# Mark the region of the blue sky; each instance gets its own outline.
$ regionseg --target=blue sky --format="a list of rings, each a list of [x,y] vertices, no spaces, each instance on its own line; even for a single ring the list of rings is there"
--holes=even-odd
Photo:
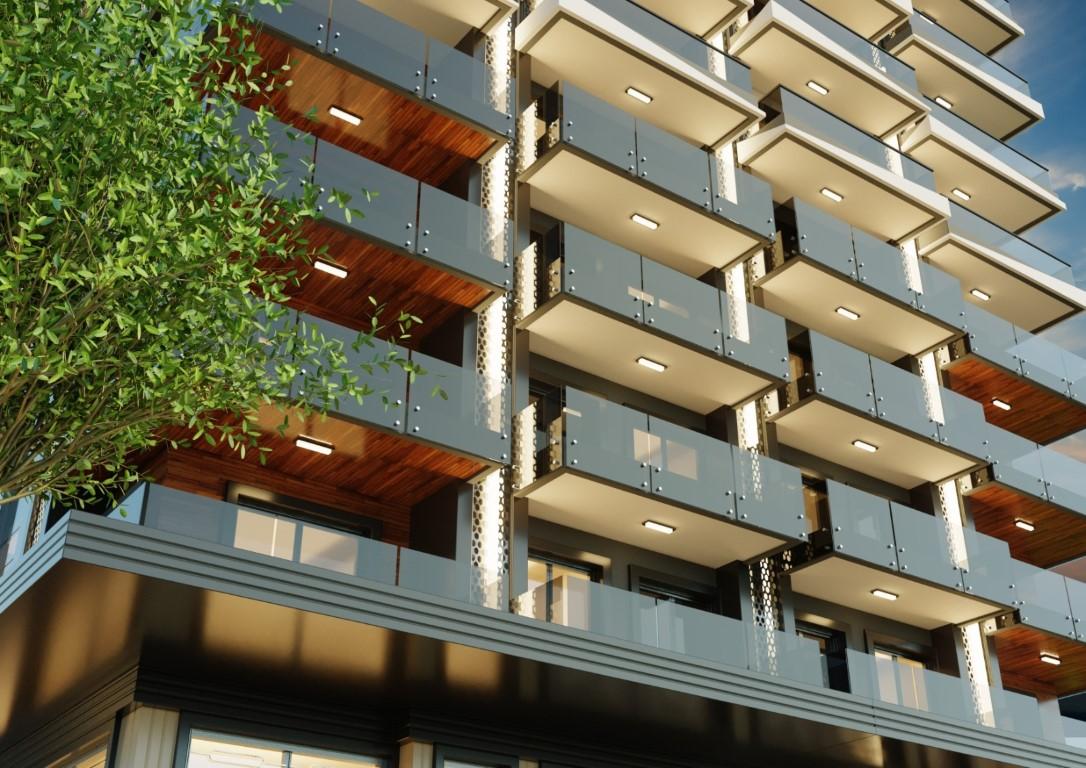
[[[1086,0],[1012,0],[1012,12],[1027,34],[995,56],[1006,66],[1029,81],[1032,93],[1045,107],[1046,119],[1010,142],[1016,148],[1049,168],[1056,189],[1068,206],[1068,211],[1027,232],[1025,237],[1072,265],[1079,285],[1086,288],[1086,129],[1086,48],[1076,38],[1086,27]],[[1086,319],[1073,319],[1057,326],[1045,334],[1053,340],[1086,356]]]

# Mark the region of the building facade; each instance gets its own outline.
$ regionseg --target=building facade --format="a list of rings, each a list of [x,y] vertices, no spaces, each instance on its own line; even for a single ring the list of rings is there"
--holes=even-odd
[[[370,294],[425,319],[401,352],[429,372],[413,382],[395,368],[373,374],[387,401],[328,403],[329,419],[265,413],[267,466],[212,446],[164,449],[144,457],[147,477],[116,510],[64,511],[25,500],[0,513],[0,766],[144,768],[518,768],[839,766],[861,768],[1086,766],[1086,559],[1086,472],[1050,444],[1086,427],[1086,363],[1038,334],[1086,307],[1066,264],[1028,242],[1028,229],[1065,209],[1043,168],[1005,143],[1044,117],[1026,82],[991,57],[1024,34],[1005,0],[297,0],[280,13],[265,8],[242,19],[269,67],[291,62],[291,87],[243,104],[239,135],[260,106],[273,111],[272,138],[284,156],[282,196],[299,188],[378,191],[358,219],[329,204],[305,234],[329,251],[292,297],[290,324],[342,340],[349,358],[355,331],[367,326]]]

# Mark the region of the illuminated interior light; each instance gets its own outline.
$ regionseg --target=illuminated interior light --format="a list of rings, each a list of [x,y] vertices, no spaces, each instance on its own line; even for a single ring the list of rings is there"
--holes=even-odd
[[[979,300],[987,302],[991,299],[991,295],[983,290],[976,288],[970,289],[970,294]]]
[[[626,89],[626,94],[632,98],[645,104],[649,104],[653,101],[653,97],[646,93],[638,89],[631,86]]]
[[[300,436],[295,439],[294,443],[296,447],[324,455],[330,455],[334,450],[334,444],[306,436]]]
[[[1056,666],[1061,665],[1061,659],[1059,655],[1049,652],[1040,652],[1040,660],[1045,663]]]
[[[899,596],[897,594],[881,589],[874,589],[870,591],[874,597],[892,602],[897,600]]]
[[[362,118],[355,114],[335,106],[330,106],[328,111],[331,116],[355,126],[359,126],[362,122]]]
[[[673,534],[677,530],[672,526],[668,525],[651,520],[647,520],[643,522],[643,527],[652,531],[669,535]]]
[[[1036,530],[1036,526],[1032,523],[1026,520],[1020,518],[1016,518],[1014,522],[1016,527],[1024,531],[1029,532],[1033,532]]]
[[[817,82],[813,80],[809,80],[806,85],[811,90],[819,94],[824,96],[829,94],[829,89]]]
[[[821,194],[835,203],[839,203],[843,202],[844,198],[841,194],[827,187],[823,187],[820,191]]]
[[[656,231],[659,227],[659,223],[640,214],[635,213],[631,217],[632,221],[650,230]]]
[[[1001,410],[1005,411],[1009,411],[1012,409],[1012,405],[1008,402],[997,398],[992,398],[992,405]]]
[[[667,366],[649,358],[642,356],[636,359],[636,361],[639,365],[655,372],[662,373],[667,370]]]
[[[326,273],[341,279],[345,279],[348,275],[348,270],[331,262],[321,259],[314,260],[314,268],[318,270]]]
[[[860,314],[846,307],[840,306],[835,309],[836,314],[853,321],[858,320],[862,317]]]
[[[878,446],[874,445],[863,440],[857,439],[852,442],[852,445],[858,449],[870,453],[875,453],[879,450]]]
[[[971,200],[972,195],[959,188],[952,189],[952,194],[962,200],[967,202]]]
[[[936,104],[943,108],[948,110],[952,110],[954,106],[952,102],[941,96],[936,96],[934,100]]]

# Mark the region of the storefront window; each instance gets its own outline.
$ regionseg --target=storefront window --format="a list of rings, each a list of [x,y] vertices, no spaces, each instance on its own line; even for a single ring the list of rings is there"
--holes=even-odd
[[[381,762],[373,758],[328,751],[307,747],[199,731],[193,731],[190,740],[186,768],[381,768]]]

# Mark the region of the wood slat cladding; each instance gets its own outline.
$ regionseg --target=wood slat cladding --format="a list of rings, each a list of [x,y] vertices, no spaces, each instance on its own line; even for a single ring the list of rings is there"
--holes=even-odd
[[[276,406],[266,406],[256,415],[262,434],[259,445],[270,449],[263,467],[254,450],[243,459],[224,442],[214,446],[197,440],[189,450],[213,459],[234,461],[250,467],[252,471],[268,472],[309,487],[333,489],[382,504],[409,508],[453,483],[470,479],[487,467],[482,463],[453,454],[399,435],[339,419],[314,414],[306,417],[292,416],[282,435],[277,431],[284,417]],[[301,434],[334,444],[336,451],[327,456],[296,447],[292,440]],[[167,437],[178,440],[184,437],[182,432],[173,429]],[[308,493],[283,492],[301,498],[310,498]]]
[[[494,138],[431,108],[418,97],[405,96],[264,32],[254,37],[255,47],[272,72],[290,62],[289,78],[294,85],[276,90],[269,99],[263,95],[243,102],[253,110],[267,102],[280,120],[362,156],[429,184],[439,187],[470,164],[481,158],[496,143]],[[333,105],[364,118],[358,127],[328,116],[328,108]],[[305,116],[315,109],[315,122]]]
[[[1086,518],[1048,502],[1034,498],[994,483],[988,483],[971,492],[967,498],[967,510],[972,514],[977,531],[1006,541],[1014,558],[1044,568],[1048,568],[1086,554]],[[1035,531],[1028,532],[1017,527],[1014,522],[1018,517],[1035,525]]]
[[[948,386],[954,391],[971,398],[982,404],[987,421],[1038,443],[1046,444],[1086,428],[1086,407],[1017,376],[1011,374],[976,357],[970,356],[955,362],[946,369]],[[1013,405],[1009,412],[991,405],[994,397]]]
[[[379,520],[382,524],[381,539],[402,546],[409,546],[411,510],[409,506],[385,503],[344,488],[315,482],[310,477],[303,480],[233,456],[223,457],[193,448],[181,448],[165,452],[158,468],[159,482],[164,486],[216,499],[224,499],[229,482],[238,482],[342,511]]]
[[[404,345],[412,347],[448,321],[477,306],[490,295],[490,291],[435,267],[381,246],[363,240],[327,224],[310,223],[304,233],[314,250],[327,245],[327,256],[349,271],[347,278],[342,279],[308,268],[300,286],[288,289],[293,307],[356,330],[369,326],[373,309],[369,296],[388,306],[381,316],[382,322],[391,323],[400,311],[406,311],[422,319],[423,323],[411,329],[412,339]]]
[[[994,637],[1004,688],[1046,696],[1061,696],[1086,690],[1086,645],[1067,639],[1054,636],[1026,626],[1018,625],[999,631]],[[1058,667],[1039,660],[1041,651],[1058,654],[1062,662]]]

